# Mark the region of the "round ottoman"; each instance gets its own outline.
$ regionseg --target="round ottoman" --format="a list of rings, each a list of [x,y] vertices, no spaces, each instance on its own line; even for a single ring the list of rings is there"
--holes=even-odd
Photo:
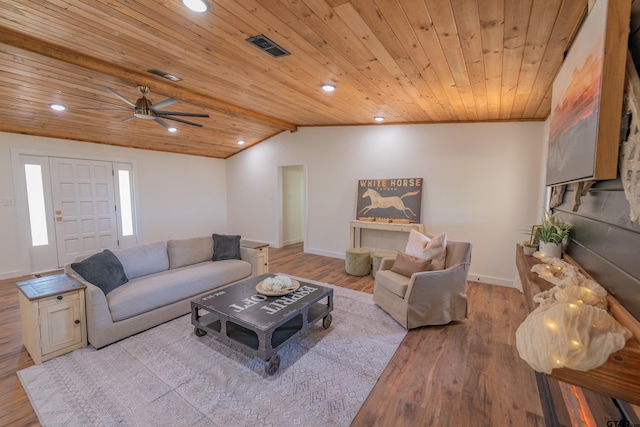
[[[397,252],[383,251],[377,251],[372,253],[372,272],[374,279],[375,277],[377,272],[380,266],[381,260],[384,258],[395,258],[397,254]]]
[[[371,254],[370,250],[363,248],[348,248],[346,252],[345,269],[347,274],[358,276],[364,276],[369,274],[371,270]]]

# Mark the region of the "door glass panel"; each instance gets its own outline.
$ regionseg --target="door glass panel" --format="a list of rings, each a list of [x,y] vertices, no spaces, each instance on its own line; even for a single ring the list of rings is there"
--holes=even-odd
[[[120,205],[120,213],[122,229],[122,236],[133,236],[133,226],[132,203],[131,195],[130,174],[128,170],[118,170],[118,174],[119,184],[118,182]]]
[[[41,165],[35,164],[25,164],[25,171],[29,214],[32,243],[33,246],[39,246],[48,245],[48,236],[46,218],[45,204]]]

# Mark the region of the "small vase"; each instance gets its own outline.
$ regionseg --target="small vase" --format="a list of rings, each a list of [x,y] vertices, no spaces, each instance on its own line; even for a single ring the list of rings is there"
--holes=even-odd
[[[528,246],[524,245],[523,248],[524,255],[528,256],[532,256],[537,249],[536,247],[532,246]]]
[[[552,243],[548,242],[540,241],[539,246],[539,251],[544,254],[548,257],[561,258],[562,254],[562,243]]]

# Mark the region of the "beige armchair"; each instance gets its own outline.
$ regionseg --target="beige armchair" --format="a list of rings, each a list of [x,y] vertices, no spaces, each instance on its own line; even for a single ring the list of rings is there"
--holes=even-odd
[[[375,303],[383,309],[405,328],[410,329],[428,325],[441,325],[466,318],[467,312],[466,283],[471,258],[472,244],[467,242],[448,241],[446,251],[445,270],[440,270],[415,273],[410,277],[403,276],[390,270],[394,262],[394,258],[384,258],[381,262],[380,270],[376,274],[373,299]]]

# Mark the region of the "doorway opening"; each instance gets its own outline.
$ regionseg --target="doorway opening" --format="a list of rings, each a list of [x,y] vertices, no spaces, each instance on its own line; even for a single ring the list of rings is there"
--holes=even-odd
[[[279,193],[279,223],[278,247],[293,245],[302,243],[306,250],[306,165],[302,164],[294,164],[292,165],[282,166],[278,168]]]

